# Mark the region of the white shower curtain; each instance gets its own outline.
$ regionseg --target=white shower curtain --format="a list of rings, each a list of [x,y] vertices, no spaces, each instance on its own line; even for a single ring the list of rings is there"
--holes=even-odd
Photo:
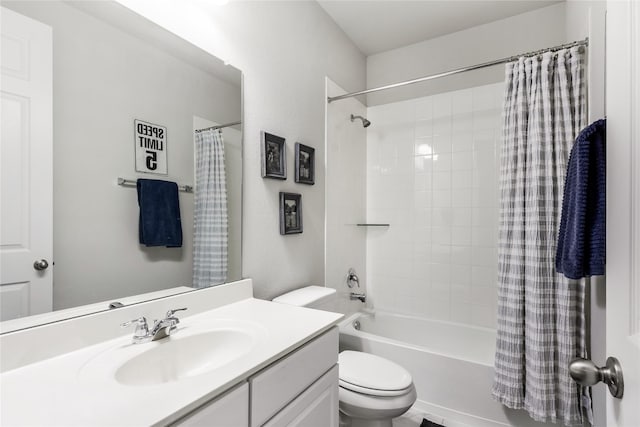
[[[227,280],[228,247],[228,221],[224,142],[222,136],[221,130],[204,130],[196,134],[195,142],[196,158],[196,182],[195,189],[193,287],[200,288],[223,283]]]
[[[567,161],[574,140],[586,121],[586,97],[583,48],[576,47],[534,57],[522,58],[506,66],[506,84],[500,182],[501,197],[498,251],[499,256],[498,331],[496,347],[494,383],[492,393],[495,399],[511,408],[525,409],[534,420],[559,422],[569,425],[582,424],[582,403],[589,407],[588,396],[582,401],[583,390],[569,377],[568,364],[574,357],[585,357],[584,281],[571,281],[555,271],[555,255]]]

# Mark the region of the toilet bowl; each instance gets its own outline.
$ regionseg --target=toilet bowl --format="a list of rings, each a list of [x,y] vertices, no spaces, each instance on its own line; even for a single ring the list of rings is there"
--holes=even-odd
[[[403,414],[415,403],[417,396],[411,375],[402,367],[386,359],[368,353],[355,351],[342,351],[339,356],[339,405],[343,424],[353,427],[392,427],[392,419]]]
[[[355,351],[342,351],[339,356],[339,395],[340,423],[341,427],[392,427],[392,418],[402,415],[415,403],[417,396],[411,375],[402,367],[384,358],[363,352]],[[316,286],[309,286],[281,295],[272,301],[292,305],[316,308],[335,296],[335,289]]]

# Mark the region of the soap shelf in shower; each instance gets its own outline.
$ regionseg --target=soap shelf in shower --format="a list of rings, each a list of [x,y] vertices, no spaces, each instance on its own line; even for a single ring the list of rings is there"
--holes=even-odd
[[[361,227],[388,227],[391,225],[388,223],[357,223],[356,226]]]

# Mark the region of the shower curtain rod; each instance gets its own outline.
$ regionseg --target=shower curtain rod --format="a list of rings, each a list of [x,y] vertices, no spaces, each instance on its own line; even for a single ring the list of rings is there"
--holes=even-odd
[[[452,70],[428,76],[388,85],[370,89],[345,94],[333,97],[328,97],[328,103],[357,96],[404,86],[439,78],[474,70],[514,61],[522,57],[535,56],[547,52],[551,52],[576,46],[588,46],[588,38],[565,44],[517,55],[475,65]]]
[[[229,127],[241,124],[242,122],[240,121],[236,121],[238,122],[232,122],[220,125],[218,125],[206,128],[195,130],[196,133],[202,132],[208,130],[212,130],[219,129],[227,127]]]

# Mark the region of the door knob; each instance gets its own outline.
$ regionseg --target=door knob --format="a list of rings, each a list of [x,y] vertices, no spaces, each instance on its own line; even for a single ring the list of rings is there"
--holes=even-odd
[[[574,381],[584,386],[591,386],[596,384],[601,381],[608,385],[609,390],[612,396],[616,398],[622,398],[624,391],[624,385],[622,368],[618,360],[614,357],[608,357],[605,366],[599,368],[590,359],[578,358],[574,359],[569,365],[569,372]]]
[[[49,265],[47,261],[48,260],[42,259],[40,260],[36,260],[33,265],[34,269],[40,271],[45,270],[47,269]]]

